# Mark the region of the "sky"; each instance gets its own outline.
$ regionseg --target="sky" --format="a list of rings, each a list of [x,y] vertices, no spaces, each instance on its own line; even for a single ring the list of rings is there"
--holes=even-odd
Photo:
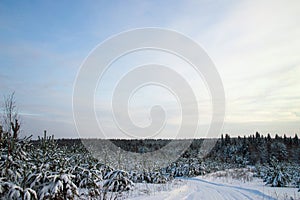
[[[205,50],[216,66],[223,83],[226,100],[226,113],[222,133],[228,133],[232,135],[249,135],[258,131],[264,134],[286,134],[292,136],[300,131],[300,13],[300,2],[296,0],[284,1],[245,1],[241,0],[217,1],[201,0],[197,1],[92,1],[8,1],[2,0],[0,6],[0,95],[3,96],[15,91],[18,108],[22,121],[22,134],[36,137],[43,134],[44,129],[58,138],[85,137],[97,137],[87,133],[83,135],[77,132],[73,116],[72,105],[73,87],[80,68],[86,58],[95,47],[110,37],[124,31],[146,27],[155,27],[173,30],[185,35],[198,43]],[[145,51],[119,59],[110,69],[99,84],[95,93],[95,113],[102,123],[109,138],[122,138],[126,136],[114,127],[110,106],[113,87],[124,73],[136,66],[145,63],[154,62],[172,66],[189,82],[196,95],[200,114],[199,133],[204,132],[208,129],[211,116],[211,98],[203,80],[196,77],[186,64],[173,56],[160,52]],[[163,105],[167,114],[166,131],[156,137],[171,138],[180,125],[180,107],[174,95],[157,85],[151,85],[135,93],[129,101],[129,111],[132,121],[139,126],[147,126],[152,121],[148,111],[154,105]]]

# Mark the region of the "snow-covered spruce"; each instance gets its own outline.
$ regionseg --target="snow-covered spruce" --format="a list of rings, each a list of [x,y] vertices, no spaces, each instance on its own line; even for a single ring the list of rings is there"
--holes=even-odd
[[[128,190],[134,189],[134,183],[142,183],[163,184],[171,181],[176,177],[191,177],[205,174],[217,171],[243,167],[247,164],[256,160],[254,152],[260,152],[258,161],[262,163],[267,155],[274,155],[274,160],[269,160],[262,164],[257,164],[257,174],[265,180],[268,185],[276,187],[280,187],[291,186],[300,188],[300,175],[299,165],[290,163],[285,160],[275,160],[281,159],[290,152],[288,147],[292,146],[297,149],[298,148],[296,141],[286,139],[286,141],[278,139],[276,145],[271,145],[272,143],[268,138],[252,137],[249,139],[236,139],[232,140],[227,137],[223,143],[217,143],[216,147],[212,154],[205,158],[199,158],[196,144],[181,156],[178,160],[165,167],[161,167],[159,163],[147,168],[141,162],[134,170],[114,169],[108,166],[109,165],[107,157],[112,157],[115,155],[103,154],[104,162],[100,162],[91,156],[83,147],[83,145],[58,145],[57,141],[45,134],[37,141],[33,142],[28,138],[20,139],[12,137],[9,133],[1,134],[0,143],[1,150],[0,155],[0,199],[42,199],[100,199],[124,197]],[[121,156],[114,160],[118,160],[120,168],[127,165],[120,162]],[[253,148],[252,153],[247,153],[249,145]],[[122,160],[130,162],[130,160],[123,155]],[[265,147],[255,149],[253,144],[260,144],[256,146]],[[275,148],[279,146],[283,147],[284,152]],[[262,149],[270,147],[271,152]],[[293,160],[297,161],[298,157],[294,156]],[[241,176],[237,172],[236,176]]]

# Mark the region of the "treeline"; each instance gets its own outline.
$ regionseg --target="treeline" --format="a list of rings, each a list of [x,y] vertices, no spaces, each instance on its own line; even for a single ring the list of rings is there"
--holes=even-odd
[[[232,137],[228,134],[222,135],[217,141],[214,147],[206,157],[200,159],[206,160],[208,159],[228,163],[242,165],[249,165],[268,163],[270,162],[272,158],[276,158],[280,162],[284,161],[296,163],[300,163],[300,142],[296,133],[294,137],[280,136],[276,135],[273,139],[268,133],[267,137],[257,132],[255,134],[242,137]],[[117,146],[124,150],[139,153],[143,153],[155,151],[163,147],[171,142],[171,139],[147,139],[143,140],[135,139],[127,140],[129,139],[111,139],[110,141]],[[200,150],[204,139],[194,139],[189,147],[181,156],[181,158],[200,158]],[[56,139],[58,146],[68,146],[81,145],[82,140],[106,140],[100,139]],[[181,141],[178,138],[177,141]]]
[[[300,141],[296,133],[294,137],[280,136],[276,135],[275,138],[271,138],[270,133],[266,136],[261,135],[260,133],[256,132],[257,134],[248,136],[231,138],[227,133],[225,136],[222,135],[220,140],[219,140],[214,148],[210,153],[208,157],[224,162],[242,164],[258,164],[269,163],[274,157],[280,162],[285,161],[287,162],[300,163]]]

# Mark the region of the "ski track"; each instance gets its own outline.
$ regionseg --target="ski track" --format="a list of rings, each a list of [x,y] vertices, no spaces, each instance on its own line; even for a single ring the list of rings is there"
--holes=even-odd
[[[132,199],[133,200],[143,199],[148,200],[160,200],[164,199],[171,200],[179,199],[186,200],[199,200],[197,199],[206,200],[276,200],[276,199],[261,192],[257,190],[253,189],[246,188],[238,186],[226,185],[227,184],[216,183],[201,179],[202,178],[179,178],[182,180],[186,181],[186,184],[178,188],[172,190],[168,192],[164,192],[154,195],[137,197]]]

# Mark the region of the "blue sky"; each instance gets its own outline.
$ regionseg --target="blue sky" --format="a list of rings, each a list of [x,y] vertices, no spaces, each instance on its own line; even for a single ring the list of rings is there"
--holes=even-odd
[[[171,29],[182,33],[190,37],[200,44],[214,61],[223,81],[226,95],[226,116],[223,132],[234,134],[249,134],[257,131],[293,135],[300,130],[300,53],[300,5],[299,1],[205,1],[44,1],[0,1],[0,95],[5,95],[15,90],[23,125],[23,134],[41,135],[44,129],[58,137],[78,137],[73,120],[72,109],[72,97],[73,85],[78,71],[83,61],[92,49],[110,36],[129,29],[145,27],[158,27]],[[105,96],[99,97],[99,115],[105,112],[109,102]],[[137,119],[141,119],[141,123],[147,123],[147,118],[142,118],[145,107],[140,103],[135,111]],[[175,113],[172,117],[174,124],[177,120],[178,109],[170,112]],[[136,100],[143,102],[143,95],[139,95]],[[119,72],[117,65],[112,78]],[[148,97],[152,92],[145,92],[144,97]],[[120,135],[111,133],[113,137],[123,137]],[[209,105],[204,104],[204,113]],[[174,101],[170,100],[169,105],[173,105]]]

